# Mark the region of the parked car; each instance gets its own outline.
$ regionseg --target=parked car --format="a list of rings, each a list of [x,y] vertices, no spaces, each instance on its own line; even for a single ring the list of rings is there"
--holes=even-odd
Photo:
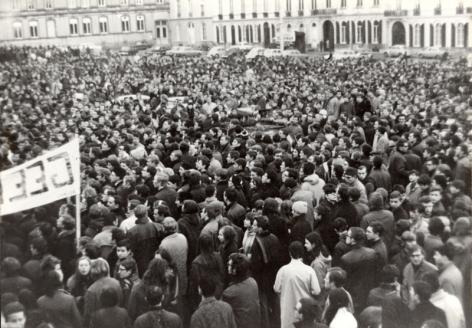
[[[303,54],[297,49],[290,49],[288,50],[284,50],[282,54],[284,55],[282,56],[303,56]]]
[[[203,52],[200,50],[198,50],[188,46],[177,46],[172,48],[166,52],[167,55],[184,56],[198,56],[202,55]]]
[[[418,55],[421,58],[441,58],[444,54],[446,51],[441,49],[440,47],[427,47],[427,48],[419,50]]]
[[[223,46],[215,46],[217,47],[213,47],[208,51],[207,56],[210,57],[225,57],[227,56],[227,52],[225,47]]]
[[[254,47],[246,54],[246,58],[247,60],[251,60],[259,56],[263,56],[266,49],[259,47]]]
[[[170,47],[165,45],[158,45],[160,46],[155,46],[146,50],[146,52],[151,53],[161,54],[165,54],[169,49],[170,51]]]
[[[279,49],[266,49],[264,52],[264,56],[267,57],[279,57],[283,55],[282,51]]]
[[[332,58],[336,60],[336,59],[355,58],[359,58],[361,57],[361,53],[357,51],[349,49],[346,49],[342,50],[338,50],[334,52]]]
[[[387,57],[398,57],[405,54],[410,56],[410,52],[408,48],[404,45],[395,45],[391,47],[386,49],[385,48],[384,55]]]

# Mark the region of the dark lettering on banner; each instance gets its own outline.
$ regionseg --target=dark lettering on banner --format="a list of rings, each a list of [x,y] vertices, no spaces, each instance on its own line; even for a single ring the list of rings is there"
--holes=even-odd
[[[72,173],[72,168],[71,163],[68,152],[63,152],[61,153],[53,156],[49,158],[48,157],[48,162],[53,162],[57,161],[57,162],[61,159],[65,160],[66,167],[66,171],[68,176],[67,180],[60,181],[60,179],[58,182],[58,176],[55,172],[51,177],[51,180],[55,188],[56,187],[57,188],[73,184],[74,182],[74,177]]]
[[[16,201],[21,199],[26,198],[27,194],[26,193],[26,179],[24,170],[19,170],[21,171],[14,172],[10,174],[10,176],[19,175],[19,177],[18,181],[14,185],[19,192],[21,189],[21,193],[9,198],[9,202]]]
[[[40,176],[31,176],[31,183],[27,183],[29,188],[34,187],[32,190],[28,190],[28,194],[30,195],[34,195],[49,191],[48,190],[48,188],[46,184],[46,178],[44,170],[44,165],[42,161],[39,161],[29,166],[25,169],[26,174],[34,174],[37,170],[34,168],[39,167],[40,171]]]

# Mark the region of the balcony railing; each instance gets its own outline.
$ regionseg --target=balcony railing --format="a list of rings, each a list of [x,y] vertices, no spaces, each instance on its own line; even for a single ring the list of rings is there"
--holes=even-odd
[[[416,8],[414,8],[413,13],[414,16],[419,16],[420,14],[420,8],[418,7]]]
[[[391,17],[407,16],[408,12],[407,10],[387,10],[384,12],[384,16]]]
[[[436,7],[434,10],[434,15],[441,15],[441,7]]]
[[[337,14],[337,9],[333,8],[328,8],[330,9],[318,9],[312,10],[311,14],[314,16],[317,15],[333,15]]]
[[[266,12],[264,12],[263,15],[264,18],[266,18],[270,15]]]
[[[298,16],[304,16],[304,11],[303,10],[299,10],[298,12]]]
[[[274,12],[274,16],[276,17],[280,17],[280,13],[278,12]]]
[[[257,13],[255,12],[253,12],[252,15],[253,18],[257,18]]]
[[[286,12],[286,17],[291,17],[291,12],[289,11]]]

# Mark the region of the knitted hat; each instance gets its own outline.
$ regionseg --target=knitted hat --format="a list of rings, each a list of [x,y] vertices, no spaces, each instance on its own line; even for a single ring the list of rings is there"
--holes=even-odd
[[[292,206],[292,210],[296,213],[301,214],[305,214],[307,213],[308,209],[307,203],[304,201],[296,201]]]

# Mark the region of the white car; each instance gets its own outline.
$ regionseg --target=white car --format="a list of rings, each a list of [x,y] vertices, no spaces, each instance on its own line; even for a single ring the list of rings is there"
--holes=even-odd
[[[334,52],[332,58],[336,60],[336,59],[355,58],[360,58],[361,56],[362,55],[358,52],[350,49],[345,49],[347,50],[341,50]]]
[[[184,46],[177,46],[172,48],[165,53],[168,55],[187,56],[200,56],[203,52],[199,50],[193,49],[192,47]]]
[[[210,57],[224,57],[227,55],[226,48],[223,46],[215,46],[217,47],[213,47],[208,51],[207,56]]]
[[[283,56],[283,54],[281,50],[279,49],[266,49],[264,52],[264,56],[267,57],[278,57]]]
[[[427,47],[427,48],[420,50],[419,49],[418,56],[421,58],[441,58],[445,52],[445,51],[438,47]]]
[[[395,45],[389,48],[384,51],[384,55],[388,57],[398,57],[405,54],[410,56],[410,52],[408,48],[404,45]]]
[[[257,57],[258,56],[264,56],[264,53],[266,49],[259,47],[254,47],[246,54],[246,58],[247,60],[251,60]]]
[[[301,56],[303,55],[299,50],[295,49],[290,49],[288,50],[284,50],[282,54],[284,55],[282,56]]]

